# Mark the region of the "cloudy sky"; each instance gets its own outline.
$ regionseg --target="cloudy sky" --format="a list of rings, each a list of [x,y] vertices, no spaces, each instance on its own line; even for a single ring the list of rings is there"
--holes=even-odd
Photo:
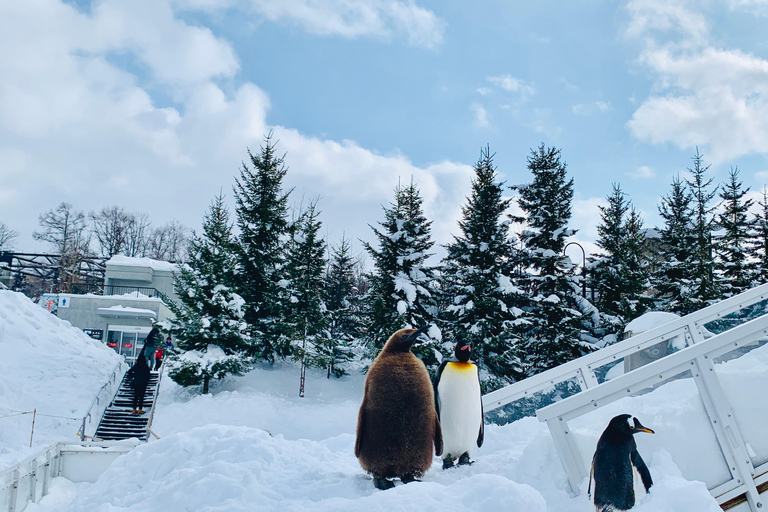
[[[0,220],[19,233],[14,249],[27,252],[45,249],[31,238],[40,214],[66,200],[85,213],[113,205],[148,214],[156,226],[175,219],[197,230],[212,198],[222,189],[232,205],[232,184],[248,148],[257,152],[265,134],[272,129],[289,168],[285,186],[294,188],[294,203],[318,197],[328,241],[335,243],[342,237],[373,239],[368,225],[378,222],[398,183],[413,180],[420,187],[437,242],[448,242],[470,186],[471,168],[488,143],[502,180],[510,184],[529,182],[525,159],[538,144],[560,147],[576,189],[572,227],[579,229],[576,240],[595,240],[599,205],[618,182],[651,226],[659,224],[657,206],[675,176],[689,167],[697,145],[717,182],[724,181],[731,166],[738,166],[744,183],[758,193],[768,181],[768,0],[687,1],[683,0],[544,0],[536,2],[509,0],[253,0],[0,0]]]

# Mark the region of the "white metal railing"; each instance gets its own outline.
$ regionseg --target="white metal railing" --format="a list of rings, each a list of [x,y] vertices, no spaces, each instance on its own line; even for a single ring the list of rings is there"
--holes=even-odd
[[[534,394],[551,390],[554,386],[569,381],[577,383],[581,391],[596,387],[601,383],[596,374],[597,370],[607,365],[620,363],[624,358],[644,351],[662,342],[671,340],[682,335],[686,346],[694,344],[705,338],[705,325],[768,299],[768,284],[764,284],[738,295],[643,333],[518,382],[487,394],[483,396],[483,406],[486,413],[516,401],[534,396]]]
[[[578,494],[580,482],[589,475],[584,460],[567,422],[627,396],[631,396],[681,374],[691,373],[719,447],[728,465],[730,476],[728,481],[713,486],[709,489],[720,505],[745,494],[751,512],[758,512],[763,506],[757,487],[768,481],[768,463],[754,467],[746,444],[727,396],[715,370],[714,359],[764,338],[768,335],[768,315],[764,315],[705,340],[701,331],[702,315],[689,315],[675,322],[675,330],[685,329],[694,343],[686,348],[589,389],[537,410],[539,420],[547,423],[567,474],[572,491]],[[759,418],[764,423],[768,418]]]
[[[111,401],[115,394],[115,385],[119,386],[128,368],[125,361],[122,357],[120,361],[116,366],[112,372],[108,380],[100,389],[97,393],[90,406],[82,418],[80,429],[77,433],[80,437],[81,442],[85,440],[86,435],[92,435],[93,431],[88,434],[86,433],[87,424],[92,422],[94,415],[100,419],[104,411]]]
[[[61,476],[73,482],[94,482],[103,471],[119,456],[130,451],[140,442],[130,440],[115,442],[60,442],[47,448],[33,456],[20,462],[12,467],[0,472],[0,512],[19,512],[24,510],[29,503],[36,503],[48,493],[51,480],[56,477]]]

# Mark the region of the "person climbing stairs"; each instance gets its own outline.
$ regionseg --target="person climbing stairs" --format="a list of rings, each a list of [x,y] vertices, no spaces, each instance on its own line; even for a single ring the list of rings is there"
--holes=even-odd
[[[137,389],[133,387],[133,376],[129,370],[125,376],[113,400],[106,410],[96,431],[95,437],[105,440],[119,440],[131,438],[138,438],[143,441],[147,440],[152,418],[152,408],[157,395],[162,369],[158,372],[150,372],[149,378],[143,400],[137,404],[139,409],[146,413],[138,414],[134,412],[134,401]]]

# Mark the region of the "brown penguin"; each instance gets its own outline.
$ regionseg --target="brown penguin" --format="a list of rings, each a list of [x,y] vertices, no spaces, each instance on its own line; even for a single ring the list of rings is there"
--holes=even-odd
[[[442,452],[442,437],[440,425],[434,406],[434,395],[430,377],[424,363],[409,350],[426,327],[419,329],[401,329],[392,335],[370,367],[365,383],[364,397],[359,412],[355,453],[363,469],[373,476],[375,486],[380,489],[387,489],[395,486],[390,479],[398,477],[405,483],[413,481],[422,476],[431,465],[434,453],[439,456]]]

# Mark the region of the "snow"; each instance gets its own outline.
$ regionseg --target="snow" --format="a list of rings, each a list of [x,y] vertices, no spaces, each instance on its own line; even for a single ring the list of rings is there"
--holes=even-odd
[[[306,511],[387,511],[391,510],[452,511],[524,510],[528,512],[592,512],[584,480],[578,497],[570,494],[565,473],[546,425],[528,417],[505,426],[486,425],[485,444],[474,453],[475,464],[443,471],[438,457],[420,483],[400,484],[388,491],[377,491],[354,457],[356,423],[365,377],[357,373],[338,379],[326,379],[324,372],[307,369],[305,398],[298,398],[300,368],[292,363],[261,364],[243,377],[228,377],[212,385],[213,394],[201,395],[198,388],[182,388],[164,375],[152,428],[159,436],[117,459],[95,483],[73,483],[61,478],[54,479],[48,496],[26,508],[28,512],[251,511],[255,510]],[[712,431],[691,378],[673,380],[643,395],[626,398],[569,422],[587,467],[598,438],[611,416],[629,411],[658,434],[637,434],[638,449],[649,467],[655,482],[650,494],[640,498],[634,512],[714,512],[720,510],[703,482],[716,483],[728,472],[718,460]],[[73,415],[55,407],[64,403],[82,403],[80,414],[114,365],[116,354],[17,294],[0,291],[0,345],[6,354],[0,361],[0,399],[3,407],[23,409],[32,404]],[[768,413],[768,403],[748,398],[768,385],[768,345],[718,365],[716,369],[755,457],[768,458],[768,443],[760,433]],[[0,417],[0,451],[13,444],[20,453],[29,433]],[[46,444],[62,438],[73,439],[78,425],[65,424],[44,433]]]
[[[679,315],[669,312],[665,312],[651,311],[653,312],[648,312],[634,319],[627,324],[624,330],[627,333],[637,334],[649,331],[655,328],[680,318]]]
[[[140,258],[136,257],[131,257],[120,255],[114,255],[106,263],[106,265],[132,266],[139,267],[148,267],[158,271],[163,271],[176,272],[178,269],[178,265],[174,263],[144,257]]]
[[[155,311],[147,309],[128,307],[124,307],[121,305],[116,305],[108,308],[98,308],[98,313],[110,316],[126,316],[149,317],[155,318],[158,315]]]
[[[101,342],[92,339],[68,322],[61,320],[20,293],[0,290],[0,401],[0,469],[4,469],[35,453],[44,447],[60,440],[77,440],[76,433],[92,401],[121,359],[113,350]],[[32,430],[32,414],[17,414],[30,411],[37,410],[31,448],[29,447]]]

